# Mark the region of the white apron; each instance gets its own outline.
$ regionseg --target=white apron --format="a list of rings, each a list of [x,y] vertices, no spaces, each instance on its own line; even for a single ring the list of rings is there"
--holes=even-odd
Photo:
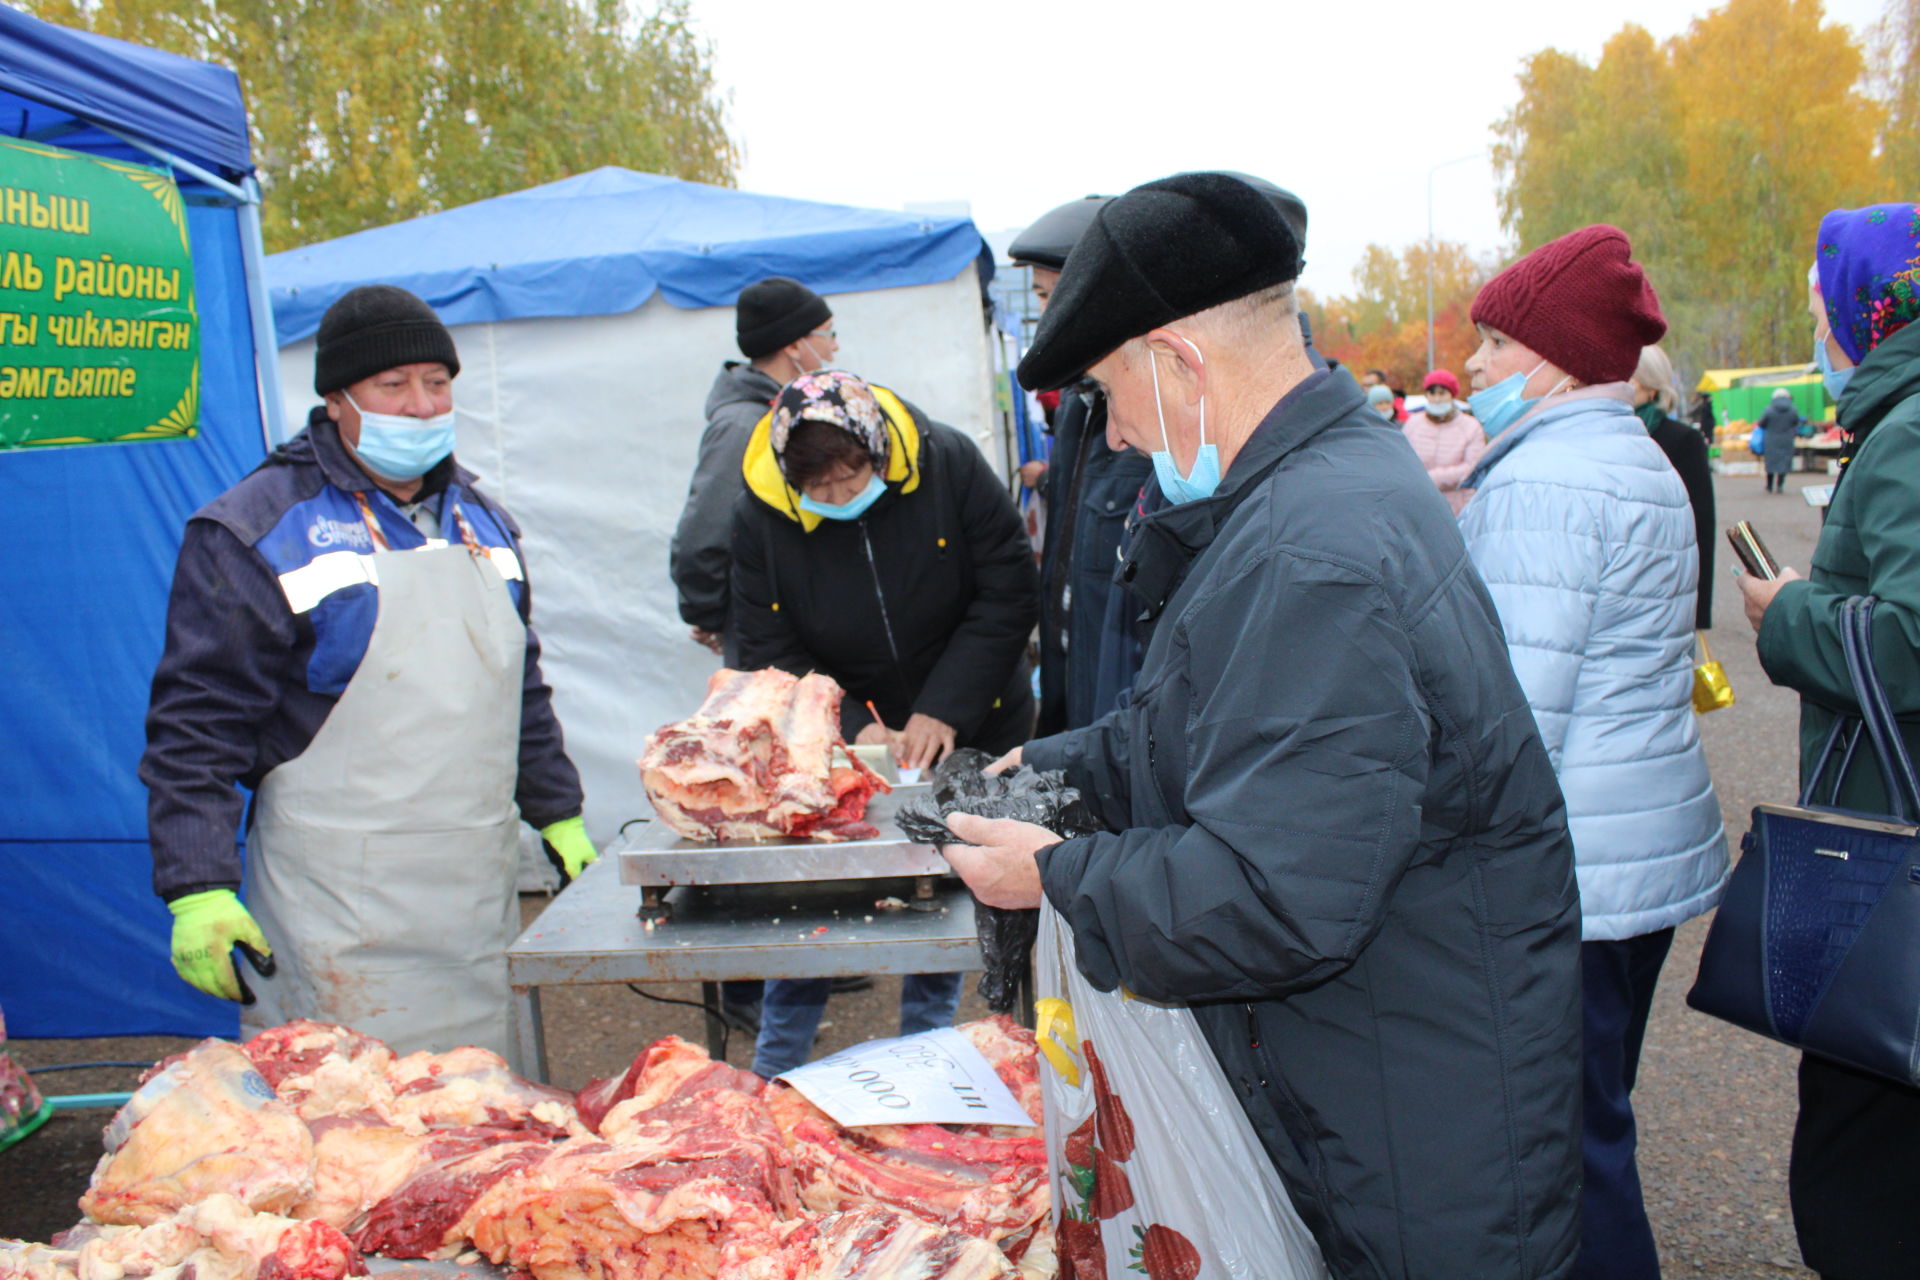
[[[399,1053],[474,1044],[514,1059],[505,950],[517,933],[518,810],[515,803],[526,631],[496,561],[467,546],[442,544],[411,551],[377,550],[368,568],[379,589],[378,617],[359,668],[304,754],[271,770],[256,793],[249,849],[249,904],[275,953],[276,977],[247,979],[259,998],[241,1014],[248,1035],[298,1016],[337,1022],[378,1037]]]

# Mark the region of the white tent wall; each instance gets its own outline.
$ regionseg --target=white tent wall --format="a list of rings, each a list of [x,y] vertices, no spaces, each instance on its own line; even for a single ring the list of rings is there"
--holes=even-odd
[[[459,457],[521,525],[544,668],[572,757],[584,778],[588,832],[603,846],[628,819],[652,815],[634,764],[649,732],[696,709],[718,660],[688,637],[668,571],[668,550],[693,468],[709,389],[724,359],[738,359],[732,307],[680,310],[657,295],[632,313],[602,316],[523,319],[454,328],[463,368],[455,384]],[[978,441],[998,474],[1006,471],[976,270],[971,265],[949,282],[830,296],[841,352],[835,363],[881,384]],[[313,406],[311,339],[281,349],[290,427],[302,425]]]

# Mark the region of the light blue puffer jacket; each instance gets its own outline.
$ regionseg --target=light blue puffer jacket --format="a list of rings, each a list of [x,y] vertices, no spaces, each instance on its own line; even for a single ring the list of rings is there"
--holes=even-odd
[[[1715,906],[1730,871],[1725,834],[1690,702],[1693,658],[1692,616],[1698,556],[1689,499],[1679,478],[1629,406],[1625,383],[1553,396],[1496,439],[1464,486],[1477,490],[1460,517],[1468,548],[1498,607],[1515,671],[1528,697],[1566,798],[1587,940],[1623,940],[1678,924]]]

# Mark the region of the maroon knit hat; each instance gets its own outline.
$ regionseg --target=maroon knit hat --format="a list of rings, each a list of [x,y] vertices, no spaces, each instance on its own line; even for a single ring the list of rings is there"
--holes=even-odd
[[[1631,260],[1631,246],[1625,233],[1610,225],[1592,225],[1553,240],[1504,269],[1482,288],[1471,306],[1471,318],[1516,340],[1583,383],[1594,384],[1630,380],[1643,347],[1657,343],[1668,328],[1655,293],[1639,265]]]

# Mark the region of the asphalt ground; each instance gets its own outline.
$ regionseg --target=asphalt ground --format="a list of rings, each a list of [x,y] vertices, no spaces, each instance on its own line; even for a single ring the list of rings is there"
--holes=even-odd
[[[1793,1234],[1785,1181],[1795,1102],[1795,1053],[1694,1012],[1683,1004],[1708,922],[1702,918],[1680,929],[1659,986],[1634,1097],[1641,1132],[1640,1165],[1650,1216],[1668,1274],[1728,1278],[1804,1276]],[[1717,549],[1711,642],[1735,689],[1736,705],[1701,718],[1701,728],[1728,831],[1736,847],[1753,804],[1795,792],[1797,700],[1768,684],[1760,672],[1723,541]],[[649,1000],[620,986],[548,988],[542,1001],[554,1084],[570,1088],[623,1069],[639,1048],[668,1033],[700,1042],[705,1026],[698,1008]],[[76,1221],[76,1203],[101,1152],[100,1130],[109,1112],[62,1112],[26,1141],[0,1154],[0,1236],[44,1240]],[[1827,478],[1796,474],[1785,496],[1766,495],[1760,476],[1716,478],[1719,524],[1751,518],[1781,562],[1805,571],[1819,527],[1819,514],[1799,497],[1801,488]],[[13,1040],[7,1047],[27,1069],[95,1060],[153,1061],[192,1043],[182,1038],[143,1037],[82,1040]],[[817,1044],[821,1054],[896,1032],[898,979],[880,979],[871,991],[833,997]],[[43,1091],[58,1095],[130,1090],[138,1072],[122,1068],[100,1068],[41,1076]],[[646,988],[659,999],[697,1002],[700,989],[691,983]],[[750,1065],[751,1045],[736,1035],[726,1056],[736,1066]],[[985,1013],[969,982],[962,1018]],[[544,907],[544,897],[522,900],[529,921]]]

